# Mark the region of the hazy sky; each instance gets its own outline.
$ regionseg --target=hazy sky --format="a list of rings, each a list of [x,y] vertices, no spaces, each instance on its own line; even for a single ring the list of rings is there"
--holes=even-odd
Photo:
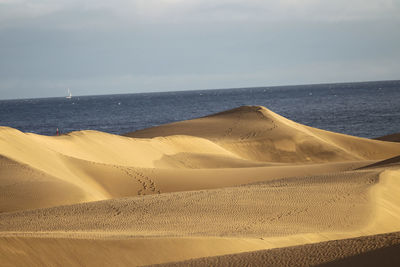
[[[68,86],[74,95],[103,94],[261,86],[328,82],[400,79],[400,0],[173,0],[116,0],[112,1],[98,0],[0,0],[0,99],[57,96],[65,95]]]

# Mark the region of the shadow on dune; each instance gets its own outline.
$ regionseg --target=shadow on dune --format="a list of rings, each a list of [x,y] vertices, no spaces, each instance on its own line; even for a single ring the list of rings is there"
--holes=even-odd
[[[399,166],[400,164],[400,155],[395,157],[394,157],[368,165],[360,168],[357,169],[361,169],[374,168],[386,167],[395,166]]]
[[[400,142],[400,133],[394,133],[396,134],[392,134],[379,137],[373,138],[376,140],[392,142]]]
[[[399,244],[388,247],[382,248],[352,256],[319,265],[318,266],[330,267],[337,266],[364,266],[362,267],[369,266],[400,266],[400,244]]]
[[[334,240],[326,242],[265,250],[226,255],[204,258],[194,259],[186,261],[163,264],[155,266],[169,267],[198,266],[298,266],[400,266],[400,232],[376,235],[340,240]]]

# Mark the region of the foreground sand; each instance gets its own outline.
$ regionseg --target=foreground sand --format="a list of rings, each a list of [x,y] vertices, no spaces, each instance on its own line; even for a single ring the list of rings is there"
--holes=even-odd
[[[4,266],[83,265],[145,265],[184,261],[182,265],[235,265],[268,263],[274,265],[310,265],[332,262],[379,248],[397,249],[398,234],[386,234],[400,231],[400,143],[354,137],[325,131],[298,124],[280,116],[263,107],[241,107],[236,109],[193,120],[164,125],[119,136],[93,131],[80,131],[57,137],[28,134],[6,127],[0,128],[0,253]],[[337,251],[341,246],[349,246],[347,250]],[[314,255],[311,262],[306,255],[310,253]],[[362,242],[351,238],[364,237]]]
[[[167,267],[190,266],[316,266],[396,266],[400,266],[400,232],[340,240],[336,240],[318,243],[275,249],[211,257],[190,260],[166,264],[161,265]]]

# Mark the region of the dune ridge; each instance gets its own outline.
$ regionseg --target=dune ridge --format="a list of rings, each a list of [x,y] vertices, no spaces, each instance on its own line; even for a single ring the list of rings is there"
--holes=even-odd
[[[400,202],[398,198],[400,191],[400,143],[373,140],[334,133],[299,124],[260,106],[246,106],[196,119],[163,125],[119,136],[95,131],[79,131],[60,136],[42,136],[0,126],[0,253],[6,260],[7,264],[40,266],[44,264],[95,265],[99,264],[132,265],[158,264],[261,250],[282,248],[282,254],[286,247],[368,236],[400,231]],[[236,256],[217,259],[227,264],[235,262]],[[100,252],[96,259],[88,255],[94,251]],[[34,256],[40,247],[40,257]]]
[[[376,160],[398,155],[399,148],[398,144],[393,144],[330,132],[302,125],[287,119],[263,107],[257,106],[246,106],[197,119],[163,125],[126,134],[131,137],[152,137],[161,136],[182,135],[188,135],[209,139],[244,158],[257,161],[298,163],[303,162],[325,162],[355,160]]]

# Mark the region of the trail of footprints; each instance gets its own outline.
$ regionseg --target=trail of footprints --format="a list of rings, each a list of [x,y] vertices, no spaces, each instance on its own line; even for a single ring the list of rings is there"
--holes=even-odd
[[[265,117],[262,113],[258,112],[256,112],[257,117],[262,120],[266,121],[267,123],[271,124],[271,126],[262,130],[258,131],[252,131],[240,136],[240,140],[244,140],[248,139],[253,138],[265,132],[271,131],[278,127],[276,123],[272,120],[269,118]],[[234,129],[238,128],[240,123],[242,120],[242,114],[240,114],[236,120],[235,120],[230,128],[226,129],[225,133],[224,133],[223,137],[232,136]]]
[[[232,126],[225,130],[224,135],[223,133],[223,137],[227,137],[232,135],[234,129],[238,127],[238,125],[240,122],[242,118],[241,119],[242,115],[243,114],[239,114],[239,115],[235,121],[233,122]]]
[[[113,167],[124,173],[130,177],[134,179],[141,185],[141,189],[138,190],[137,194],[139,195],[154,194],[156,193],[161,194],[161,190],[158,188],[153,180],[143,172],[137,169],[137,168],[121,166],[117,165],[112,165],[112,167]],[[88,161],[88,163],[99,165],[110,166],[109,164],[93,162]],[[147,169],[150,170],[154,173],[154,169]]]
[[[119,169],[129,176],[136,180],[141,186],[141,190],[140,188],[137,193],[139,195],[154,194],[156,193],[161,194],[161,190],[157,187],[154,181],[148,176],[139,170],[131,167],[124,167],[126,168],[119,167]]]
[[[245,134],[240,137],[241,140],[244,140],[256,137],[258,135],[262,135],[262,133],[266,132],[271,131],[278,127],[274,121],[269,118],[265,117],[262,113],[258,112],[256,114],[258,118],[265,121],[270,124],[272,124],[272,126],[268,128],[264,128],[263,130],[257,131],[252,131]]]
[[[274,121],[264,117],[261,115],[263,117],[259,117],[261,118],[268,121],[268,123],[272,123],[272,126],[268,128],[262,130],[256,131],[252,131],[245,134],[241,136],[240,135],[240,140],[244,140],[252,138],[254,138],[259,135],[263,135],[263,133],[271,131],[278,127],[275,123]]]

